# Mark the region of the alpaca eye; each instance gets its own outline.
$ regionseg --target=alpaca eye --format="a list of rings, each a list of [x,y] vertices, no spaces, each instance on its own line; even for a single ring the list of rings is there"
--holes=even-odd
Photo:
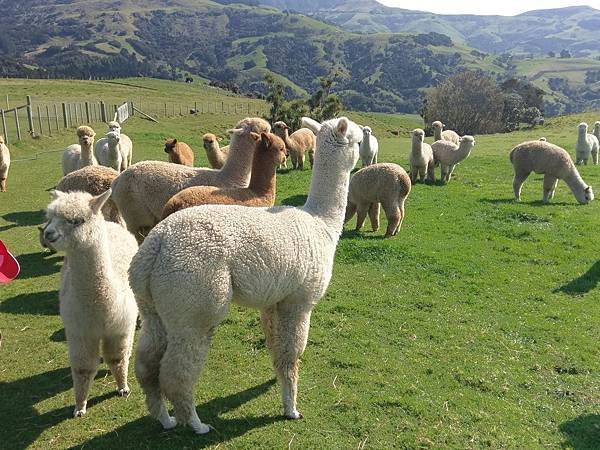
[[[73,219],[71,220],[67,220],[67,221],[70,225],[77,226],[81,225],[84,221],[83,219]]]

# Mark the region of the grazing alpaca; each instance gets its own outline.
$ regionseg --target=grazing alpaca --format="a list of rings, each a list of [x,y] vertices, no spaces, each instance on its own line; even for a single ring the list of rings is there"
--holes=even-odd
[[[426,180],[430,182],[435,182],[435,167],[432,147],[428,144],[424,142],[425,132],[421,129],[416,128],[412,132],[412,144],[410,158],[410,179],[413,184],[417,182],[418,178],[422,182]]]
[[[194,154],[192,150],[189,145],[183,142],[179,142],[177,139],[169,139],[165,141],[165,147],[164,151],[168,154],[168,158],[169,162],[186,166],[193,167],[194,165]]]
[[[4,137],[0,134],[0,192],[6,192],[6,183],[10,166],[11,161],[10,156],[10,152],[8,148],[5,144]]]
[[[207,158],[211,167],[214,169],[221,169],[224,165],[228,155],[229,146],[221,148],[219,145],[219,138],[212,133],[208,133],[203,135],[203,146],[206,152]]]
[[[306,152],[308,153],[311,166],[311,169],[314,165],[314,159],[316,144],[316,139],[314,134],[309,128],[300,128],[290,135],[288,126],[285,122],[279,121],[274,124],[273,129],[274,133],[284,140],[286,147],[291,159],[293,169],[303,170]]]
[[[112,196],[131,233],[141,241],[150,229],[160,221],[163,209],[168,200],[181,190],[192,186],[205,185],[223,187],[248,187],[252,161],[257,142],[251,133],[270,132],[270,125],[261,118],[246,118],[239,122],[231,132],[230,154],[224,167],[220,170],[196,168],[156,161],[146,161],[135,164],[119,175],[112,185],[113,192]]]
[[[358,144],[362,137],[361,129],[347,118],[334,119],[321,124],[305,117],[302,122],[317,132],[318,152],[308,198],[304,207],[249,208],[235,205],[207,205],[185,209],[165,219],[151,231],[133,260],[130,269],[130,280],[142,317],[142,327],[136,355],[136,375],[145,394],[149,412],[166,428],[173,428],[177,423],[190,425],[196,433],[206,433],[211,429],[198,418],[194,401],[194,389],[215,329],[226,316],[231,302],[261,310],[261,320],[280,385],[285,417],[296,420],[303,416],[296,409],[298,362],[306,346],[312,308],[324,294],[331,278],[335,251],[343,226],[350,172],[358,160]],[[175,419],[169,416],[164,397],[174,404]],[[289,238],[290,229],[294,231],[294,239]]]
[[[86,166],[97,165],[99,164],[94,156],[94,143],[95,133],[93,129],[87,126],[81,126],[77,129],[77,133],[79,144],[73,144],[65,149],[62,159],[62,163],[63,175],[65,175]]]
[[[401,166],[391,163],[381,163],[370,165],[356,172],[351,180],[348,195],[348,202],[344,222],[348,222],[357,213],[356,232],[361,230],[368,212],[373,232],[379,229],[379,205],[382,204],[388,223],[385,238],[396,235],[402,224],[405,213],[404,203],[411,190],[411,181],[407,173]]]
[[[284,142],[277,135],[261,133],[261,141],[253,158],[252,174],[248,188],[220,188],[212,186],[196,186],[185,189],[174,196],[166,204],[162,215],[164,219],[175,212],[189,207],[210,204],[231,204],[256,207],[266,207],[273,206],[275,202],[276,180],[276,168],[282,164],[286,157],[286,150]]]
[[[119,395],[128,396],[127,374],[137,315],[137,307],[127,279],[127,270],[137,249],[136,240],[121,226],[104,220],[100,209],[111,194],[110,190],[96,197],[81,192],[67,193],[52,191],[52,200],[47,210],[48,222],[44,231],[44,237],[55,249],[65,251],[66,257],[61,273],[60,302],[60,313],[66,333],[75,394],[75,418],[85,415],[89,389],[97,371],[100,346],[104,358],[116,380]]]

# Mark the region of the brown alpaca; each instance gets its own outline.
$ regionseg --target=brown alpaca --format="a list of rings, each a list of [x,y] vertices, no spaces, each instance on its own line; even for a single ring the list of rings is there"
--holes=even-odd
[[[288,152],[291,158],[292,168],[302,170],[304,169],[305,154],[308,153],[310,163],[312,168],[314,164],[314,157],[316,146],[316,136],[309,128],[301,128],[290,135],[289,132],[289,128],[285,122],[279,121],[273,125],[273,132],[284,140]]]
[[[224,165],[228,155],[229,146],[223,147],[221,148],[219,144],[220,138],[211,133],[203,134],[203,143],[210,166],[214,169],[221,169]]]
[[[163,210],[162,217],[164,219],[175,212],[189,207],[210,204],[239,205],[257,207],[269,207],[274,205],[276,186],[276,168],[285,161],[286,153],[284,141],[276,135],[269,133],[261,133],[261,139],[254,153],[250,183],[248,188],[222,188],[211,186],[196,186],[185,189],[175,195],[168,201]]]
[[[194,154],[191,148],[186,143],[182,142],[178,142],[177,139],[169,139],[165,141],[165,147],[164,151],[168,154],[168,158],[169,162],[183,165],[193,167],[194,165]]]

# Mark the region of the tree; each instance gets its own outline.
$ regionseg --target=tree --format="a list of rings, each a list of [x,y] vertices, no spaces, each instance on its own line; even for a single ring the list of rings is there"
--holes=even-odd
[[[571,54],[569,50],[565,49],[563,49],[560,53],[560,58],[571,58]]]
[[[265,76],[265,81],[267,85],[268,92],[265,100],[271,104],[269,120],[272,124],[276,121],[280,114],[280,110],[285,102],[283,92],[284,94],[284,89],[282,84],[276,81],[270,73]]]
[[[467,71],[451,77],[427,94],[424,109],[424,119],[428,124],[436,120],[441,120],[450,128],[462,135],[467,134],[483,134],[496,132],[503,128],[501,123],[504,106],[503,94],[494,80],[479,72]]]

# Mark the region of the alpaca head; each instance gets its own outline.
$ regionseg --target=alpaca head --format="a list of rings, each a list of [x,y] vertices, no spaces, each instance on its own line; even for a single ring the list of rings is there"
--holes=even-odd
[[[432,127],[435,131],[437,129],[442,130],[444,128],[444,124],[440,121],[435,121],[432,123]]]
[[[578,130],[579,134],[586,134],[588,129],[588,124],[584,122],[583,122],[578,125]]]
[[[302,126],[310,129],[317,135],[317,153],[320,157],[315,160],[315,168],[317,163],[332,167],[336,165],[343,170],[348,171],[352,170],[357,162],[359,154],[358,149],[358,144],[363,140],[363,133],[359,126],[345,117],[330,120],[320,123],[308,117],[302,117]]]
[[[261,141],[257,149],[257,154],[262,154],[271,158],[275,167],[285,163],[286,159],[286,149],[284,141],[278,136],[272,133],[261,133]]]
[[[108,124],[109,131],[116,131],[120,133],[121,129],[121,126],[118,121],[110,121]]]
[[[80,126],[77,130],[77,134],[79,141],[80,145],[85,146],[89,146],[93,144],[95,136],[95,132],[91,127],[87,126]]]
[[[52,200],[47,209],[47,223],[44,228],[43,235],[45,242],[54,249],[68,251],[83,246],[93,245],[98,234],[98,227],[104,220],[101,209],[112,193],[109,188],[106,192],[95,197],[85,192],[73,192],[67,193],[55,190],[50,192]]]
[[[164,145],[165,145],[164,151],[167,153],[168,153],[172,152],[178,142],[176,138],[172,138],[174,139],[168,139],[166,140]]]
[[[2,135],[0,135],[0,144],[4,144],[5,143],[4,136]]]
[[[594,125],[594,128],[595,132],[600,132],[600,121],[596,121]],[[0,137],[1,139],[1,135]]]
[[[217,146],[220,139],[215,135],[211,133],[208,133],[203,135],[202,140],[203,138],[203,146],[206,150],[210,151],[214,150]]]
[[[257,117],[251,118],[245,118],[238,122],[234,128],[235,129],[241,129],[247,132],[253,132],[259,134],[264,132],[267,133],[271,132],[271,127],[269,123],[265,120]]]
[[[591,186],[586,186],[583,190],[575,194],[577,201],[581,204],[587,204],[592,201],[594,200],[594,194]]]
[[[110,145],[115,146],[119,144],[120,140],[120,133],[116,131],[111,131],[106,134],[106,137]]]
[[[546,137],[542,137],[538,140],[540,141],[547,142],[547,138]]]
[[[366,126],[362,128],[363,135],[363,139],[367,139],[372,133],[372,129],[370,127]]]
[[[465,135],[459,138],[459,146],[462,147],[473,148],[475,144],[475,140],[473,136],[469,135]]]
[[[412,131],[412,136],[413,142],[424,142],[425,134],[424,130],[417,128]]]
[[[284,122],[283,121],[279,121],[274,123],[273,128],[273,133],[282,138],[285,136],[287,130],[289,134],[289,129],[288,125]]]

